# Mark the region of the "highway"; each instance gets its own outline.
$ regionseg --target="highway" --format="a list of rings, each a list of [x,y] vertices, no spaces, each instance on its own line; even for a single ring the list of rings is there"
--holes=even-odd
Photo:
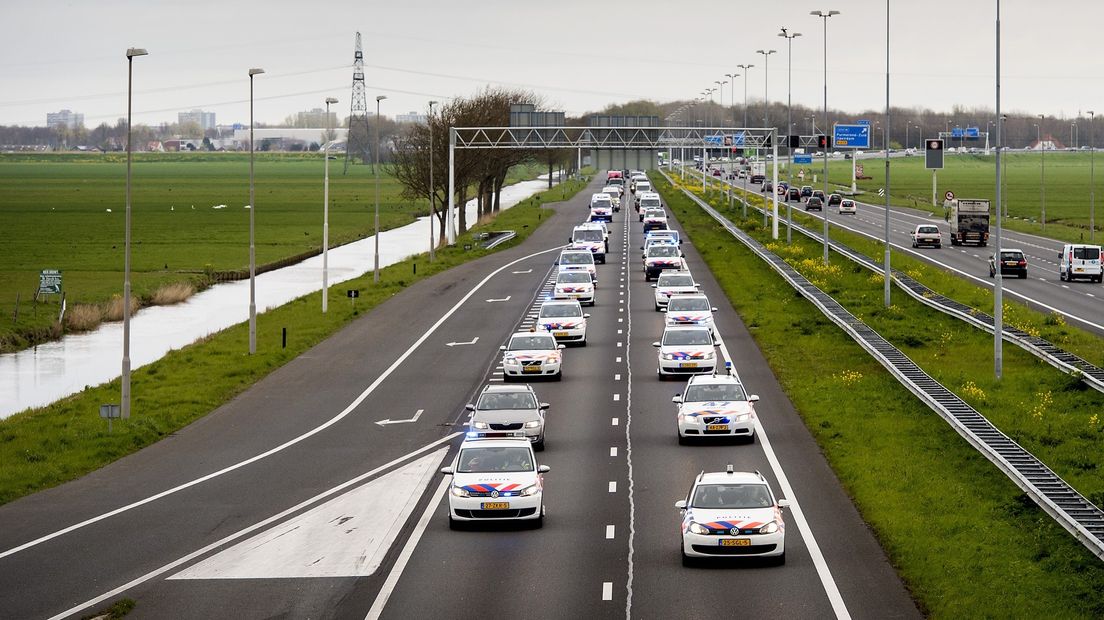
[[[574,225],[585,219],[590,192],[601,188],[598,182],[563,205],[524,243],[415,284],[203,419],[158,443],[80,480],[0,506],[0,606],[6,617],[80,617],[125,596],[137,601],[133,617],[325,617],[344,618],[629,617],[761,616],[913,618],[920,615],[896,573],[832,472],[737,315],[689,240],[683,246],[690,268],[715,307],[724,358],[731,360],[749,391],[759,395],[760,439],[753,444],[677,445],[672,397],[682,384],[657,380],[654,342],[662,333],[662,314],[653,310],[652,289],[640,270],[641,227],[630,207],[614,218],[607,265],[599,265],[597,303],[589,311],[588,346],[566,349],[563,381],[534,384],[541,401],[548,402],[547,448],[537,459],[552,468],[544,480],[547,515],[543,529],[483,526],[454,532],[446,524],[445,477],[437,473],[458,447],[468,404],[483,386],[500,378],[498,348],[512,331],[527,327],[547,288],[554,259]],[[674,508],[699,470],[723,470],[727,464],[764,473],[777,494],[795,505],[786,511],[788,559],[784,567],[736,562],[685,569],[679,559],[679,511]]]

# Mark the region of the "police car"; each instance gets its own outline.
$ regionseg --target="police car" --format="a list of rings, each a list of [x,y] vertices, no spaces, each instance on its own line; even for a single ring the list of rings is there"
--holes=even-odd
[[[716,333],[713,314],[717,309],[711,305],[707,297],[701,294],[681,295],[671,298],[666,309],[665,326],[694,325],[708,328],[715,337]]]
[[[620,211],[622,190],[616,186],[607,186],[603,188],[602,192],[610,197],[614,212]]]
[[[523,439],[468,439],[463,442],[453,464],[440,470],[444,474],[453,476],[448,495],[449,525],[451,529],[458,529],[468,522],[504,520],[530,520],[537,529],[543,526],[544,507],[543,500],[543,474],[549,471],[549,466],[538,465],[531,444]]]
[[[565,249],[561,253],[557,262],[558,268],[558,273],[577,271],[582,271],[588,273],[596,285],[597,283],[596,268],[594,258],[591,252],[587,250]]]
[[[725,472],[702,472],[695,480],[686,498],[674,504],[682,512],[681,531],[682,562],[684,566],[691,566],[697,558],[738,557],[766,557],[780,565],[785,563],[785,526],[782,510],[790,505],[788,500],[776,498],[765,478],[758,472],[735,472],[729,464]]]
[[[677,246],[665,245],[654,245],[646,250],[643,267],[647,281],[657,278],[663,270],[685,270],[685,264],[681,252]]]
[[[666,308],[671,298],[676,295],[697,293],[700,287],[694,280],[692,274],[688,271],[662,271],[658,277],[657,283],[652,285],[655,290],[655,298],[654,302],[656,311]]]
[[[641,256],[642,260],[646,257],[648,248],[657,245],[668,245],[677,247],[677,243],[670,237],[664,236],[657,236],[649,235],[645,237],[644,245],[640,247],[643,250]]]
[[[635,207],[638,212],[648,209],[662,209],[662,204],[660,196],[657,192],[649,191],[645,191],[636,195],[635,203]]]
[[[724,437],[739,437],[754,442],[756,416],[753,403],[760,399],[757,395],[748,395],[737,377],[730,375],[701,375],[691,377],[684,392],[672,398],[677,410],[676,417],[679,443],[685,445],[689,438]]]
[[[717,364],[714,340],[709,329],[701,327],[667,327],[660,341],[652,343],[658,350],[658,361],[657,374],[661,380],[670,376],[691,374],[714,373]]]
[[[533,331],[512,334],[507,344],[499,347],[504,352],[502,364],[504,381],[509,381],[513,378],[527,378],[548,377],[558,381],[562,378],[562,350],[565,346],[557,343],[553,335],[547,332]]]
[[[589,221],[605,221],[612,222],[614,206],[609,196],[603,193],[596,193],[591,196]]]
[[[577,342],[582,346],[586,346],[587,320],[591,315],[583,313],[579,300],[546,301],[541,305],[537,319],[538,327],[551,333],[558,342]]]
[[[607,241],[603,230],[591,224],[586,224],[575,227],[569,240],[571,249],[587,250],[592,254],[596,262],[605,263],[606,259]]]
[[[540,403],[532,386],[524,385],[489,385],[484,388],[475,403],[466,405],[466,409],[472,412],[468,424],[467,438],[527,438],[537,452],[545,448],[545,412],[550,406],[546,403]]]
[[[573,299],[579,303],[591,305],[595,304],[596,296],[594,284],[589,275],[582,271],[569,271],[558,274],[553,290],[553,298],[559,300]]]

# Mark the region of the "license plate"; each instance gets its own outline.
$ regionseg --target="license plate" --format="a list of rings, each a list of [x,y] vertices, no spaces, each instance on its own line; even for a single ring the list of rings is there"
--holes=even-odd
[[[541,368],[538,366],[527,366],[522,368],[522,373],[537,373],[541,372]]]
[[[569,336],[569,333],[565,331],[558,331],[553,333],[555,338],[556,337],[565,337]]]
[[[712,424],[707,426],[706,430],[711,431],[723,431],[728,430],[728,425],[724,424]]]
[[[1006,261],[1005,264],[1007,266],[1011,266],[1013,267],[1018,265],[1018,263],[1014,261]]]
[[[680,363],[680,367],[683,368],[697,368],[699,364],[691,362],[693,363]]]
[[[750,539],[722,539],[720,542],[720,546],[724,546],[729,547],[734,546],[739,547],[752,545]]]
[[[483,502],[480,507],[484,510],[500,510],[509,509],[509,502]]]

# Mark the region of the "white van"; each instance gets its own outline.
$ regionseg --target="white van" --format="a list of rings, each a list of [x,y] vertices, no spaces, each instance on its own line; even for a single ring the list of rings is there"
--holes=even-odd
[[[1071,281],[1076,278],[1085,278],[1098,283],[1104,280],[1104,267],[1101,260],[1101,247],[1096,245],[1076,244],[1065,244],[1060,255],[1059,271],[1060,279],[1064,281]]]

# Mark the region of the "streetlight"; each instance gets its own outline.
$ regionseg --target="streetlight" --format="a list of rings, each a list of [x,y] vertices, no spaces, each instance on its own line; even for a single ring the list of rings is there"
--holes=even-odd
[[[728,84],[728,80],[720,81],[714,81],[714,83],[718,85],[719,97],[718,96],[720,106],[723,108],[723,85]],[[723,125],[723,114],[721,114],[720,121],[716,124]]]
[[[1094,172],[1094,154],[1095,150],[1094,133],[1094,111],[1087,111],[1090,117],[1090,241],[1094,241],[1095,231],[1095,195]]]
[[[748,70],[755,66],[752,64],[738,64],[737,66],[744,71],[744,99],[743,110],[744,114],[743,123],[743,127],[746,129],[748,125],[747,114],[747,88]]]
[[[734,102],[735,80],[736,77],[740,77],[740,74],[736,73],[726,74],[724,75],[729,79],[731,84],[730,91],[730,106],[733,112],[733,126],[737,125],[736,124]]]
[[[266,72],[261,68],[251,68],[248,72],[250,80],[250,203],[249,207],[250,217],[250,237],[249,242],[250,276],[249,332],[249,352],[252,356],[256,351],[256,290],[255,283],[256,275],[255,252],[255,204],[254,181],[254,86],[254,76]]]
[[[1037,141],[1039,146],[1041,159],[1041,222],[1042,228],[1045,232],[1046,221],[1045,182],[1045,146],[1041,140],[1041,126],[1042,122],[1045,118],[1045,114],[1039,114],[1040,123],[1036,125],[1037,131]]]
[[[793,123],[792,120],[792,40],[803,35],[798,32],[789,33],[786,27],[782,27],[781,32],[776,35],[787,39],[788,69],[787,121],[787,136],[792,130]],[[787,165],[789,172],[789,178],[792,184],[793,176],[793,148],[787,144],[787,152],[788,156]],[[787,199],[787,211],[788,225],[790,220],[791,210],[790,201]],[[787,228],[787,242],[790,242],[791,238],[790,225]]]
[[[1002,192],[1002,180],[1001,157],[1003,148],[1002,136],[1005,117],[1001,115],[1001,101],[1000,42],[1001,38],[1000,21],[1000,0],[996,0],[995,75],[995,109],[997,120],[997,139],[995,163],[996,173],[996,193],[997,211],[994,256],[996,261],[1001,260],[1001,246],[1002,218],[1001,214]],[[994,365],[995,375],[998,380],[1002,378],[1003,352],[1003,278],[998,264],[994,274]]]
[[[770,54],[776,53],[776,50],[770,49],[772,50],[756,50],[756,53],[764,55],[764,128],[769,127],[769,121],[768,117],[769,113],[768,76],[768,66],[767,64]]]
[[[429,227],[429,253],[431,262],[435,260],[435,239],[433,233],[433,227],[435,215],[435,191],[433,171],[433,106],[437,104],[437,101],[429,101],[428,105],[429,109],[429,116],[427,120],[429,128],[429,186],[430,202]]]
[[[822,11],[816,10],[809,14],[822,18],[824,26],[824,49],[823,53],[824,59],[824,126],[826,132],[828,127],[827,89],[827,19],[841,13],[835,10]],[[823,219],[824,223],[823,228],[823,260],[826,265],[829,261],[829,210],[825,209]],[[828,152],[827,144],[823,152],[824,162],[824,195],[828,196]],[[885,274],[886,278],[890,278],[890,274]]]
[[[886,0],[886,101],[885,116],[886,124],[883,130],[883,141],[885,160],[885,196],[884,229],[884,265],[883,269],[884,299],[884,304],[887,309],[891,306],[891,257],[890,234],[890,159],[888,137],[888,132],[891,127],[890,86],[890,0]],[[907,125],[906,127],[906,146],[907,144]]]
[[[380,95],[376,97],[377,107],[377,112],[375,120],[375,167],[375,233],[374,272],[374,282],[379,283],[379,238],[380,234],[379,213],[379,161],[380,139],[379,133],[380,121],[380,102],[388,97],[385,95]]]
[[[125,204],[125,242],[124,265],[123,316],[123,353],[121,365],[121,397],[120,416],[125,419],[130,417],[130,384],[131,372],[130,349],[130,300],[131,294],[130,271],[131,241],[131,201],[132,125],[132,74],[134,57],[148,55],[147,50],[140,48],[129,48],[126,52],[128,63],[128,102],[127,125],[127,158]]]
[[[325,100],[327,129],[326,140],[323,150],[325,163],[324,168],[324,212],[323,235],[323,279],[322,302],[322,312],[326,313],[328,309],[328,210],[329,201],[328,197],[329,179],[329,157],[328,150],[333,141],[330,134],[332,130],[330,119],[329,105],[337,103],[337,98],[327,97]]]

